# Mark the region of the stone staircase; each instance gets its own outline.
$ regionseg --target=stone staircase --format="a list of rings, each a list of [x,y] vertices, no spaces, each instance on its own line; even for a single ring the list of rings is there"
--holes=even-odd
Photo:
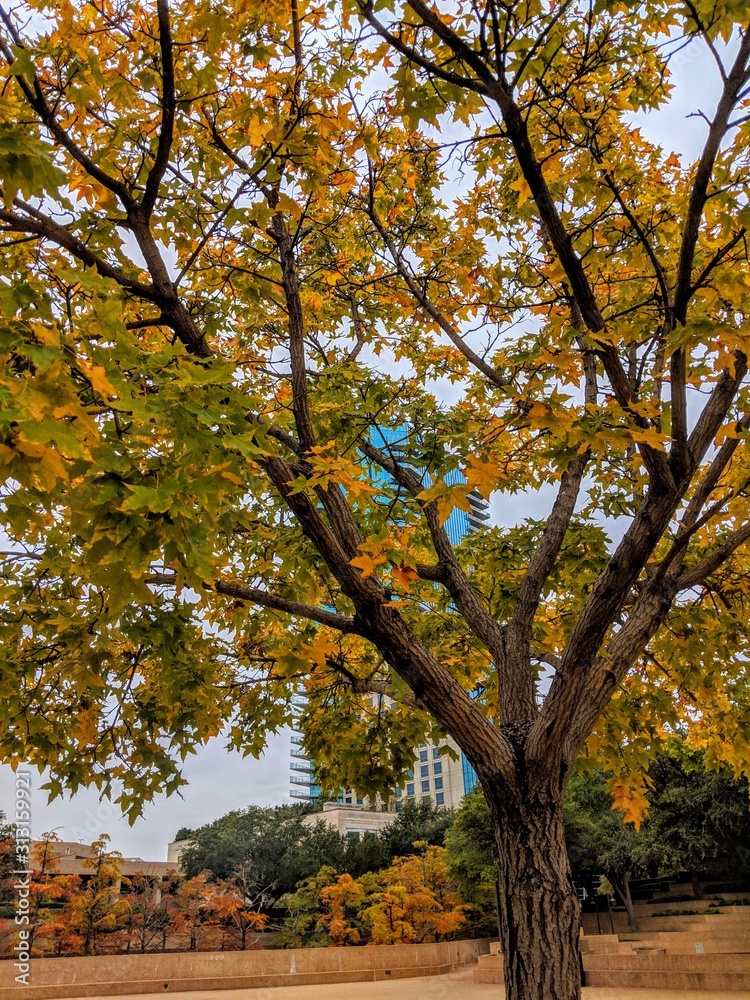
[[[640,925],[646,929],[637,932],[580,936],[580,948],[586,986],[596,987],[720,991],[750,991],[750,908],[726,909],[717,915],[706,914],[672,917],[662,916],[644,918]],[[489,954],[480,956],[474,972],[474,982],[503,984],[503,958],[497,942],[492,942]]]
[[[716,915],[705,914],[673,917],[644,917],[641,922],[642,931],[598,936],[582,936],[580,944],[586,986],[661,989],[750,991],[750,912],[727,909]]]
[[[750,991],[750,955],[686,954],[669,954],[660,950],[641,950],[628,956],[621,954],[583,954],[585,985],[594,987],[720,991]]]
[[[502,953],[499,952],[499,942],[490,942],[490,954],[478,956],[478,964],[473,973],[474,982],[479,983],[493,983],[500,984],[504,983],[504,961]]]

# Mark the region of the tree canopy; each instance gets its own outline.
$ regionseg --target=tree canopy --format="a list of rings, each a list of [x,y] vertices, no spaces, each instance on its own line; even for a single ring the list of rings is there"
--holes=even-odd
[[[724,94],[697,166],[646,140],[631,118],[668,102],[673,36],[723,52],[735,26],[732,5],[702,16],[679,3],[594,4],[581,19],[574,4],[514,6],[506,26],[506,61],[536,160],[532,170],[510,125],[493,123],[493,91],[469,59],[466,77],[437,71],[448,45],[419,3],[399,31],[406,61],[387,53],[395,38],[367,7],[372,36],[352,8],[289,4],[65,5],[40,21],[41,1],[3,13],[4,53],[9,81],[2,99],[3,262],[3,513],[11,549],[3,556],[4,753],[49,766],[53,788],[118,779],[124,802],[179,785],[179,757],[229,723],[232,743],[251,753],[286,719],[286,690],[308,685],[310,744],[323,762],[346,734],[339,776],[363,788],[394,779],[428,720],[405,696],[373,711],[360,689],[389,685],[395,673],[419,690],[414,658],[441,664],[443,683],[484,692],[469,715],[532,697],[537,666],[604,647],[601,692],[575,725],[579,740],[614,696],[588,747],[605,753],[617,731],[635,766],[662,723],[701,720],[699,740],[740,769],[747,766],[743,546],[747,534],[743,332],[746,303],[743,77],[748,42],[725,53]],[[491,529],[451,550],[439,524],[470,491],[511,493],[561,483],[553,518]],[[504,680],[500,622],[531,631],[532,667],[522,686]],[[356,615],[365,594],[388,610],[388,644]],[[570,697],[575,671],[557,670],[544,717]],[[405,427],[398,448],[378,447],[374,427]],[[619,516],[628,529],[615,547],[600,515]],[[576,230],[574,262],[550,225]],[[612,613],[624,608],[629,627],[615,638]],[[409,633],[409,665],[391,646]],[[448,406],[446,381],[461,397]]]
[[[445,834],[452,821],[452,812],[436,808],[430,803],[407,803],[391,824],[377,833],[348,838],[321,821],[308,825],[303,822],[306,810],[299,806],[264,808],[253,806],[234,811],[194,831],[179,831],[191,842],[181,855],[181,870],[189,876],[196,876],[207,870],[215,878],[223,879],[241,876],[260,909],[272,907],[281,895],[294,892],[301,881],[314,876],[324,867],[337,874],[348,874],[355,877],[387,867],[394,859],[416,853],[415,842],[442,847]],[[314,821],[317,813],[307,811]]]
[[[0,52],[8,78],[0,96],[2,421],[3,517],[1,732],[2,757],[49,767],[51,792],[92,782],[136,816],[143,796],[180,787],[180,761],[199,743],[226,731],[232,745],[252,754],[292,715],[291,693],[305,688],[305,740],[325,779],[371,793],[401,781],[425,732],[450,732],[473,765],[490,803],[501,857],[503,933],[535,962],[508,957],[508,994],[577,996],[576,909],[564,848],[561,797],[581,751],[610,767],[616,800],[635,819],[646,805],[644,775],[652,744],[679,725],[714,759],[748,772],[747,567],[748,514],[747,265],[750,38],[746,0],[567,0],[439,4],[378,2],[133,0],[87,3],[22,0],[0,12]],[[640,122],[670,104],[675,54],[703,48],[715,77],[696,160],[648,138]],[[452,510],[468,510],[473,490],[496,500],[497,524],[454,545],[444,525]],[[503,500],[535,496],[546,511],[506,525]]]

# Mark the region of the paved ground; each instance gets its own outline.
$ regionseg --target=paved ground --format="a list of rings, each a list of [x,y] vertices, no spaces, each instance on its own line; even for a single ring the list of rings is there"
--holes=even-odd
[[[251,989],[228,991],[177,992],[167,994],[172,1000],[502,1000],[502,987],[489,984],[474,984],[472,976],[473,969],[468,969],[441,976],[374,983],[359,983]],[[750,1000],[750,991],[694,991],[596,988],[590,987],[583,990],[584,1000]],[[120,997],[117,1000],[145,1000],[142,996]]]

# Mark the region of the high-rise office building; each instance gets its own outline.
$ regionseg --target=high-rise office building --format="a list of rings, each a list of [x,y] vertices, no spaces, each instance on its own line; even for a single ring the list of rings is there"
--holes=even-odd
[[[402,788],[395,789],[390,803],[381,803],[385,809],[391,806],[398,812],[408,800],[421,801],[429,798],[435,805],[454,808],[476,783],[476,773],[463,753],[451,739],[447,738],[438,745],[430,742],[415,749],[415,760],[411,775]],[[314,769],[311,761],[305,753],[301,733],[294,729],[291,736],[290,796],[294,801],[312,802],[320,795],[320,788],[315,782]],[[468,535],[480,531],[489,519],[488,504],[477,491],[468,493],[470,511],[454,508],[444,524],[450,542],[455,545]],[[410,444],[410,431],[407,424],[397,428],[375,427],[371,433],[372,444],[402,460]],[[338,800],[345,805],[358,806],[372,805],[369,800],[348,789],[343,789]],[[465,481],[460,471],[456,470],[445,476],[445,482],[451,486]],[[375,481],[387,482],[387,474],[379,470],[374,476]],[[301,709],[306,702],[303,694],[295,697],[295,705]],[[445,753],[445,748],[450,748],[455,757]],[[407,458],[405,462],[414,468],[414,463]]]

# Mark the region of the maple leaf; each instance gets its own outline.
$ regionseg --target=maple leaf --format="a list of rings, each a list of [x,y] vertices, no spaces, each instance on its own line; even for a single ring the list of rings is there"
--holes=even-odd
[[[646,775],[632,775],[625,779],[617,779],[611,786],[613,802],[613,809],[623,812],[625,821],[633,824],[638,831],[649,808],[649,801],[646,793],[649,787],[649,781]]]
[[[387,561],[387,556],[382,552],[378,552],[372,553],[364,552],[360,555],[350,560],[350,565],[354,566],[362,571],[362,574],[365,578],[372,575],[377,567]]]
[[[493,462],[485,462],[471,454],[467,459],[467,464],[464,471],[468,484],[479,492],[488,500],[495,489],[501,477],[498,467]]]

